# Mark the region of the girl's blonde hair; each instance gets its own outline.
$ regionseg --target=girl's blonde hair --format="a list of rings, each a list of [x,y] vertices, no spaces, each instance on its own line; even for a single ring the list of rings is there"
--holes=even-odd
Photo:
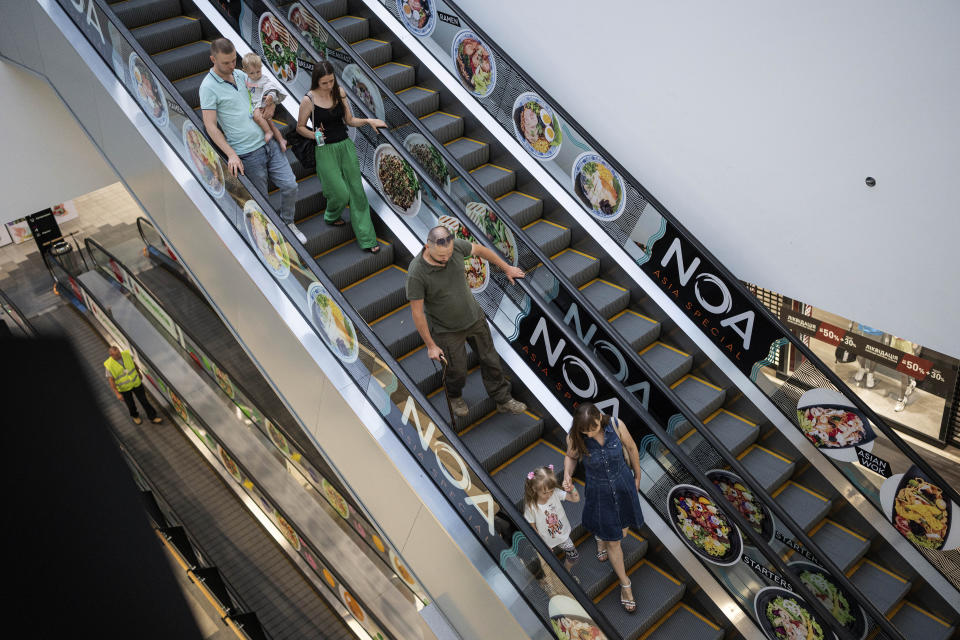
[[[539,492],[546,489],[553,491],[559,487],[559,483],[553,469],[553,465],[547,465],[549,466],[539,467],[528,473],[525,483],[524,496],[524,508],[532,508],[537,504]]]
[[[242,56],[242,65],[244,69],[253,68],[258,68],[262,67],[262,61],[256,53],[252,52],[248,52],[248,53]]]

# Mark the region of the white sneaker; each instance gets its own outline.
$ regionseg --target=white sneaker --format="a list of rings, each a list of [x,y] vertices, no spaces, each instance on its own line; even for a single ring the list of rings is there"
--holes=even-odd
[[[866,378],[866,387],[869,388],[874,388],[875,386],[875,382],[874,375],[871,371],[871,373],[867,373]]]
[[[291,222],[292,223],[288,223],[288,228],[293,232],[295,236],[301,243],[305,245],[307,243],[307,239],[305,235],[298,229],[295,223]]]
[[[857,372],[854,376],[854,380],[859,383],[863,378],[863,377],[866,372],[866,370],[862,368],[858,368]]]
[[[911,378],[909,384],[907,388],[904,392],[904,396],[907,397],[911,395],[916,387],[917,384],[915,379]]]
[[[901,399],[899,400],[898,400],[894,407],[894,411],[896,412],[900,412],[904,410],[905,406],[905,399]]]

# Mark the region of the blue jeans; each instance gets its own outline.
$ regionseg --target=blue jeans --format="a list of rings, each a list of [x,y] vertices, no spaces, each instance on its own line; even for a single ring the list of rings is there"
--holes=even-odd
[[[268,197],[268,175],[279,189],[281,196],[281,206],[278,212],[282,220],[286,223],[294,222],[295,211],[298,189],[296,180],[289,163],[276,140],[270,140],[267,144],[252,152],[239,156],[244,165],[244,173],[258,191],[266,198]]]

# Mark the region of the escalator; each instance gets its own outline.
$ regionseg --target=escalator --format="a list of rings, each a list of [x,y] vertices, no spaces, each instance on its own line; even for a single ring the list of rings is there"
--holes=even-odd
[[[311,207],[308,201],[312,196],[307,188],[306,198],[298,205],[298,216],[301,221],[301,228],[310,238],[309,248],[316,256],[317,262],[365,320],[369,323],[394,357],[398,358],[417,385],[425,391],[435,390],[439,383],[437,371],[431,369],[419,348],[419,363],[416,346],[419,341],[409,319],[409,309],[402,304],[402,270],[405,263],[402,250],[390,251],[393,242],[385,241],[381,244],[388,251],[381,251],[378,257],[389,258],[388,263],[358,264],[352,260],[361,255],[354,242],[347,241],[339,245],[330,236],[335,230],[323,229],[318,216],[307,219],[303,216]],[[495,423],[496,416],[486,415],[493,406],[483,406],[490,400],[479,398],[472,403],[477,411],[461,426],[464,441],[501,485],[508,495],[517,492],[520,485],[515,478],[528,469],[530,464],[546,455],[558,459],[559,453],[549,447],[560,442],[555,428],[546,434],[543,430],[543,421],[535,416],[528,416],[520,434],[516,434],[515,428],[510,429],[511,445],[504,449],[501,441],[507,425]],[[713,636],[719,631],[718,627],[698,616],[686,603],[678,604],[683,593],[683,585],[673,580],[674,585],[645,583],[641,588],[662,595],[664,599],[649,603],[650,609],[630,621],[629,635],[635,635],[650,629],[663,634],[685,615],[709,625],[700,633]],[[600,571],[586,563],[581,563],[581,581],[591,596],[596,597],[601,609],[606,611],[613,617],[616,607],[610,607],[607,601],[612,599],[605,587],[614,581],[609,571]],[[729,415],[734,404],[728,406],[727,411],[719,411],[722,398],[718,401],[715,397],[703,404],[693,404],[699,394],[691,394],[683,398],[687,403],[696,407],[698,413],[709,414],[711,426],[724,431],[726,423],[724,417]],[[743,459],[750,459],[752,451],[768,452],[778,445],[770,444],[763,448],[752,445],[750,435],[736,434],[736,430],[751,431],[735,421],[725,428],[734,432],[735,448],[742,445]],[[192,25],[190,16],[167,16],[163,21],[178,24],[178,28],[189,29],[199,37],[203,37],[205,25],[202,20],[192,19],[193,23],[200,22],[200,32]],[[681,372],[671,371],[676,389],[687,389],[682,385],[699,379],[682,372],[683,366],[689,367],[693,358],[688,358],[685,365],[680,365]],[[643,568],[650,568],[650,575],[667,573],[641,560],[634,568],[635,584],[641,584],[646,578]],[[608,283],[580,275],[588,280],[583,287],[583,291],[605,291],[609,294]],[[133,30],[134,36],[139,31],[145,40],[157,44],[151,39],[160,27],[145,23]],[[786,486],[789,475],[780,470],[766,474],[772,476],[770,486]],[[138,2],[128,6],[129,16],[141,15],[145,4],[162,4]],[[662,362],[654,357],[660,350],[663,340],[651,344],[651,348],[646,351],[652,362]],[[199,87],[199,81],[188,77],[177,80],[177,86],[189,91],[191,81]],[[378,47],[376,39],[366,38],[372,42],[362,45],[364,59],[367,55],[365,46],[375,51]],[[766,467],[758,464],[750,469],[752,474],[762,477]],[[445,405],[441,394],[434,394],[432,401],[438,409]],[[630,295],[624,290],[619,295],[619,301],[607,304],[625,304],[624,297],[629,301]],[[633,559],[639,560],[643,552],[641,540],[636,548]],[[579,248],[588,248],[592,241],[588,238],[583,238]],[[545,241],[542,245],[548,249],[564,247],[554,244]],[[619,315],[628,319],[638,317],[634,311]],[[196,45],[197,41],[192,45],[187,41],[177,46],[181,49]],[[571,224],[566,230],[568,242],[574,228]],[[525,225],[530,229],[550,221],[545,220],[534,225]],[[586,547],[592,544],[589,539],[579,541]],[[164,50],[159,55],[172,55],[172,51]],[[580,253],[560,251],[564,253],[584,257]],[[584,554],[586,559],[593,557],[592,551]],[[558,229],[557,222],[546,225]],[[561,258],[550,251],[544,251],[550,255]],[[753,429],[754,438],[759,429]],[[165,59],[167,64],[174,66],[169,60]],[[179,42],[188,36],[180,36]],[[592,262],[603,262],[594,258]],[[598,271],[591,275],[600,276]]]

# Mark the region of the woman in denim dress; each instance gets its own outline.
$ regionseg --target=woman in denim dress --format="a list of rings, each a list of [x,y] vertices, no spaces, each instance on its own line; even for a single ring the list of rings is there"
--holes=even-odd
[[[584,506],[582,520],[584,527],[596,537],[598,550],[597,558],[601,563],[609,560],[620,582],[621,590],[621,605],[629,614],[637,610],[630,581],[626,573],[621,545],[621,540],[627,535],[628,527],[641,527],[644,521],[638,495],[641,472],[637,447],[622,421],[604,415],[591,403],[583,403],[577,408],[567,440],[567,449],[564,466],[563,490],[572,491],[572,476],[578,460],[582,460],[585,472]],[[625,459],[624,450],[629,460],[629,467]]]

